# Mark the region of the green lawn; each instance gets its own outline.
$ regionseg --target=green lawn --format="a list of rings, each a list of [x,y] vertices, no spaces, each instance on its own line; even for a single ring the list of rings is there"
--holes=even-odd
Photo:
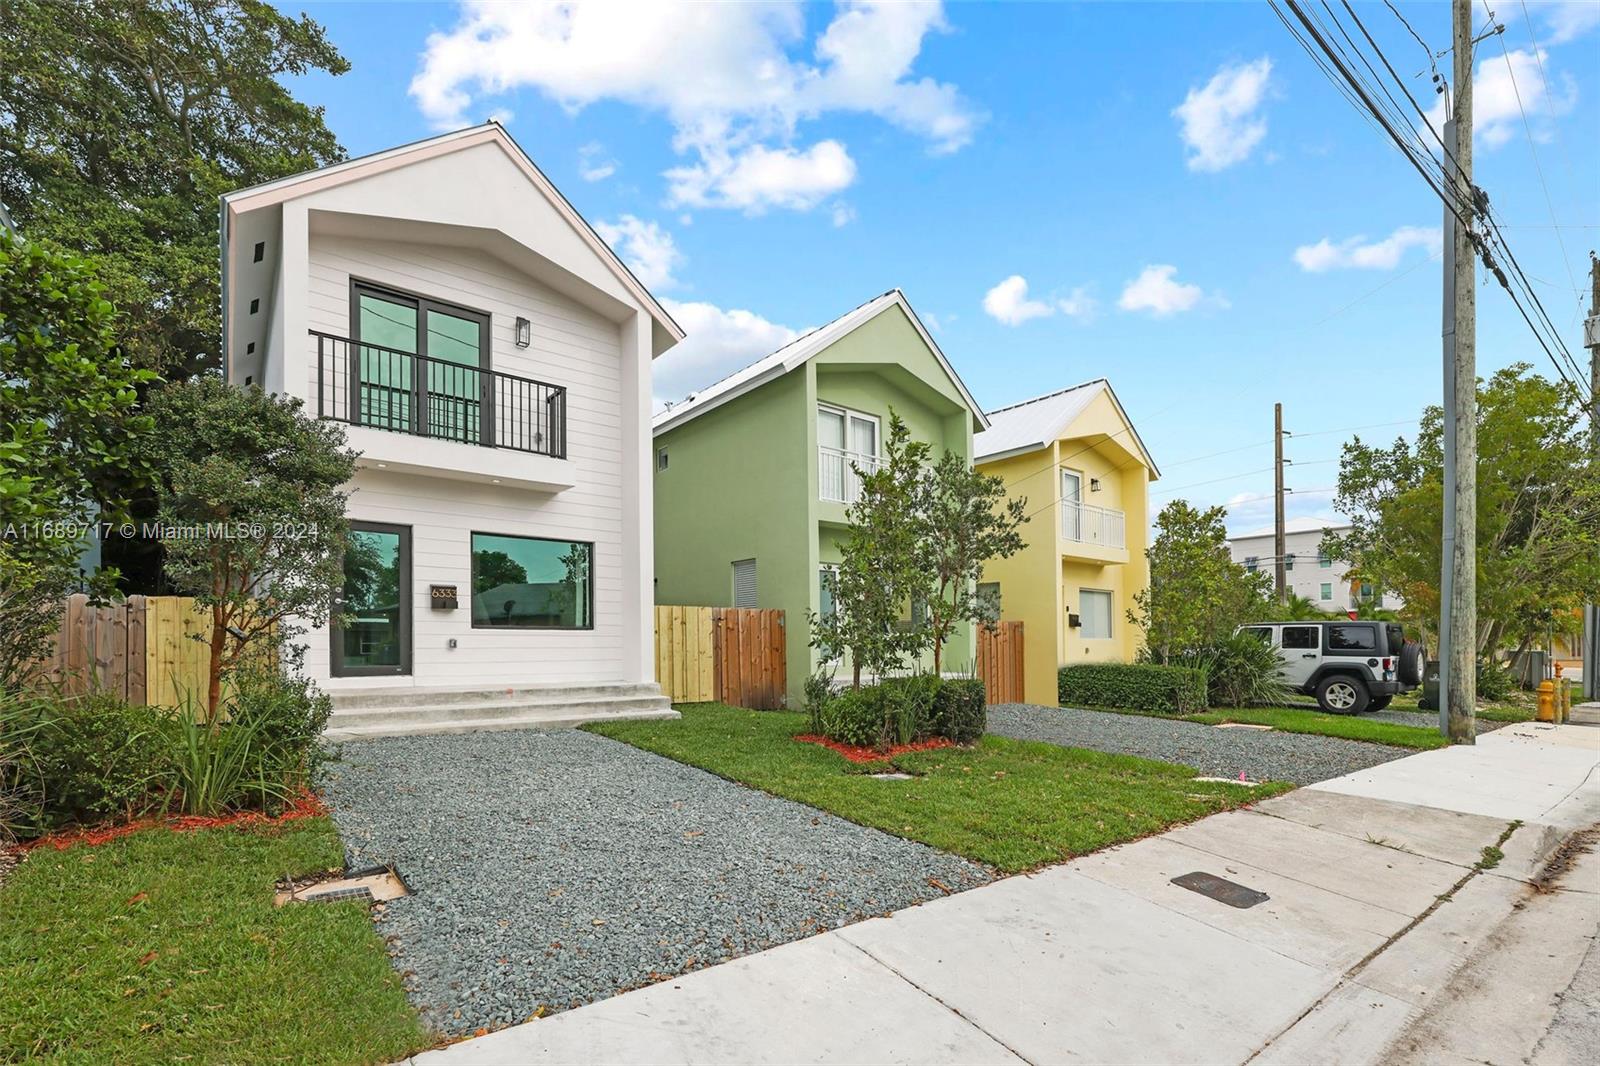
[[[272,906],[275,880],[340,866],[343,849],[328,818],[314,818],[270,828],[184,832],[150,828],[103,846],[36,850],[0,889],[0,1062],[37,1057],[88,1063],[254,1062],[367,1063],[394,1061],[433,1043],[410,1008],[364,906],[353,902]]]
[[[1231,722],[1266,725],[1283,732],[1311,734],[1425,750],[1447,746],[1447,741],[1439,735],[1436,728],[1425,726],[1419,717],[1419,725],[1412,726],[1348,715],[1329,714],[1314,710],[1295,708],[1243,708],[1212,710],[1188,716],[1182,720],[1212,724]]]
[[[1480,701],[1476,709],[1476,717],[1487,721],[1509,722],[1532,721],[1536,716],[1537,703],[1531,694],[1521,694],[1510,700],[1495,702]],[[1437,722],[1437,711],[1421,711],[1417,706],[1418,692],[1397,695],[1389,710],[1417,713],[1430,716],[1432,721]]]
[[[808,729],[804,714],[745,710],[714,704],[679,705],[682,720],[602,723],[584,728],[789,799],[1012,872],[1060,861],[1290,789],[1288,784],[1269,784],[1257,787],[1193,781],[1195,770],[1159,762],[986,735],[974,748],[943,749],[900,756],[894,766],[917,776],[901,781],[876,780],[825,748],[791,740]]]

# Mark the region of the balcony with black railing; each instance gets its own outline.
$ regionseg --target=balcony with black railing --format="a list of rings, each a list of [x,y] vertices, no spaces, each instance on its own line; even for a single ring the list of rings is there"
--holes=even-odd
[[[316,344],[315,399],[318,416],[352,425],[490,448],[504,448],[562,459],[566,454],[566,387],[499,371],[415,354],[313,330],[309,331]]]

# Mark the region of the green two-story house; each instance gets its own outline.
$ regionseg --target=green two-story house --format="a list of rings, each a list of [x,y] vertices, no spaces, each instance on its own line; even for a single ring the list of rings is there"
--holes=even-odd
[[[901,292],[893,289],[661,412],[653,419],[656,604],[776,608],[785,611],[789,705],[800,707],[804,682],[818,658],[809,644],[808,614],[830,611],[823,572],[839,561],[847,508],[859,495],[859,471],[879,463],[892,409],[905,422],[913,438],[972,460],[973,433],[988,427],[981,410]],[[946,649],[944,663],[964,667],[973,657],[972,631],[965,626]]]

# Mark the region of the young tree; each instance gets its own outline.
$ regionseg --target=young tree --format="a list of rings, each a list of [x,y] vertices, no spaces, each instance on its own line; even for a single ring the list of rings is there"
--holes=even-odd
[[[119,521],[128,503],[122,492],[148,474],[137,443],[152,423],[139,409],[138,388],[156,378],[152,372],[132,368],[117,344],[117,315],[88,264],[74,256],[0,229],[0,529],[11,560],[47,569],[59,568],[76,577],[80,540],[60,534],[62,527],[84,527],[92,520]],[[36,573],[29,583],[46,580]]]
[[[916,513],[923,473],[931,449],[925,443],[913,441],[903,421],[891,410],[884,461],[876,471],[856,469],[861,485],[860,497],[846,511],[851,526],[841,546],[841,561],[830,577],[836,610],[826,616],[811,615],[812,643],[831,659],[848,650],[852,658],[853,683],[858,689],[864,667],[880,678],[902,666],[904,659],[926,645],[925,633],[901,624],[903,609],[928,587],[923,569],[922,524]]]
[[[262,0],[6,0],[0,7],[0,197],[30,239],[48,238],[89,258],[127,319],[122,341],[136,363],[178,378],[216,362],[220,348],[219,266],[217,252],[218,197],[222,192],[336,162],[344,156],[321,110],[293,99],[287,81],[313,71],[342,74],[349,66],[313,19],[288,15]]]
[[[927,639],[933,644],[935,675],[941,670],[943,648],[961,620],[994,627],[993,604],[976,594],[985,561],[1010,557],[1025,546],[1019,528],[1028,520],[1025,497],[1008,499],[1003,479],[975,471],[963,457],[947,451],[921,481],[916,506],[922,552],[921,568],[928,587],[925,595]]]
[[[328,620],[335,595],[344,582],[341,558],[347,535],[344,486],[354,475],[356,454],[347,448],[338,425],[302,414],[300,401],[272,396],[255,387],[239,388],[207,376],[162,389],[151,402],[164,462],[159,487],[159,519],[167,531],[165,571],[174,586],[194,596],[211,617],[207,707],[215,722],[223,677],[256,641],[276,646],[294,637],[300,625],[319,625]]]
[[[1551,612],[1569,612],[1600,597],[1600,471],[1586,452],[1586,418],[1574,388],[1533,374],[1528,364],[1517,363],[1496,373],[1478,387],[1478,654],[1489,655],[1506,645],[1529,643],[1546,630]],[[1388,448],[1369,446],[1357,438],[1344,447],[1335,507],[1352,517],[1351,532],[1325,541],[1324,548],[1353,562],[1352,576],[1396,591],[1404,597],[1406,618],[1431,633],[1436,629],[1439,599],[1443,427],[1440,408],[1426,407],[1416,441],[1398,440]]]
[[[1156,519],[1157,534],[1148,552],[1150,571],[1150,587],[1137,595],[1128,619],[1143,629],[1149,654],[1159,663],[1215,644],[1242,623],[1261,619],[1267,607],[1270,579],[1265,573],[1253,574],[1231,559],[1224,522],[1225,510],[1219,506],[1200,511],[1181,498],[1166,505]]]

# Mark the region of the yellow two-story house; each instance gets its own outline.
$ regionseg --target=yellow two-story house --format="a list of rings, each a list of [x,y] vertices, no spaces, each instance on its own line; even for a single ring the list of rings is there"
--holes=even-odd
[[[974,463],[980,471],[1002,478],[1010,495],[1027,497],[1030,521],[1021,528],[1026,547],[1010,558],[987,563],[980,592],[998,599],[1001,619],[1023,622],[1025,699],[1030,703],[1057,705],[1057,668],[1070,662],[1133,661],[1143,636],[1127,617],[1135,597],[1148,586],[1149,485],[1160,473],[1107,380],[1099,379],[987,413],[990,428],[974,436]]]

